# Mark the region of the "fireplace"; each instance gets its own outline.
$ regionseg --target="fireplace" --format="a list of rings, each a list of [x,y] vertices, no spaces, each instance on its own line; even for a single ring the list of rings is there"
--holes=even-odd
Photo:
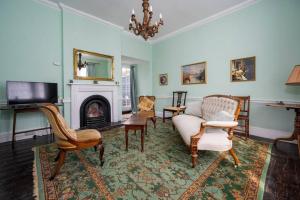
[[[81,105],[80,108],[80,128],[102,128],[110,125],[111,123],[111,107],[109,102],[104,96],[98,95],[92,95],[84,100]]]

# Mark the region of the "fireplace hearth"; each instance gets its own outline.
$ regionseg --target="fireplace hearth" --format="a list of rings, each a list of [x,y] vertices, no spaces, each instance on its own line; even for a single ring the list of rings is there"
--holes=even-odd
[[[100,95],[92,95],[84,100],[81,105],[80,108],[80,128],[93,128],[100,129],[104,127],[110,126],[111,122],[111,107],[109,101],[104,97]]]

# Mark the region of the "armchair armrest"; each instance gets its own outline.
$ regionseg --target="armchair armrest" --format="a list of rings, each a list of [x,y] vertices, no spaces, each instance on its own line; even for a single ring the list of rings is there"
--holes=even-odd
[[[238,124],[238,122],[234,121],[209,121],[202,123],[204,127],[220,128],[235,128]]]

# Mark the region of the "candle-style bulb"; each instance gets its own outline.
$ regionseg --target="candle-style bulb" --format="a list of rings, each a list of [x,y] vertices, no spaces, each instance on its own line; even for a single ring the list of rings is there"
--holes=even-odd
[[[161,19],[162,19],[162,15],[161,12],[159,16],[160,18]]]
[[[152,12],[152,8],[153,9],[151,5],[150,7],[150,12]]]
[[[134,9],[132,9],[132,15],[136,14],[135,13]]]

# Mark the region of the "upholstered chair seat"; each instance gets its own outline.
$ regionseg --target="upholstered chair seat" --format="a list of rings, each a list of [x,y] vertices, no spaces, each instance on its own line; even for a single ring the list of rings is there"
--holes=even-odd
[[[93,129],[89,129],[74,131],[76,130],[69,129],[69,131],[74,132],[76,133],[77,137],[77,139],[76,140],[83,143],[91,141],[99,140],[101,139],[101,135],[97,130]],[[58,139],[56,142],[60,148],[65,149],[73,149],[77,146],[71,143],[66,140]]]
[[[180,134],[182,138],[186,145],[190,147],[192,156],[192,166],[195,167],[196,158],[198,157],[197,152],[198,150],[221,151],[229,151],[232,156],[233,156],[236,166],[239,162],[233,150],[232,139],[232,131],[238,124],[236,120],[239,112],[239,103],[235,100],[231,98],[226,96],[219,95],[217,96],[211,96],[205,97],[201,104],[197,103],[189,104],[193,106],[198,106],[193,109],[188,105],[186,114],[178,115],[174,116],[172,119],[174,125]],[[201,105],[201,109],[197,108]]]

